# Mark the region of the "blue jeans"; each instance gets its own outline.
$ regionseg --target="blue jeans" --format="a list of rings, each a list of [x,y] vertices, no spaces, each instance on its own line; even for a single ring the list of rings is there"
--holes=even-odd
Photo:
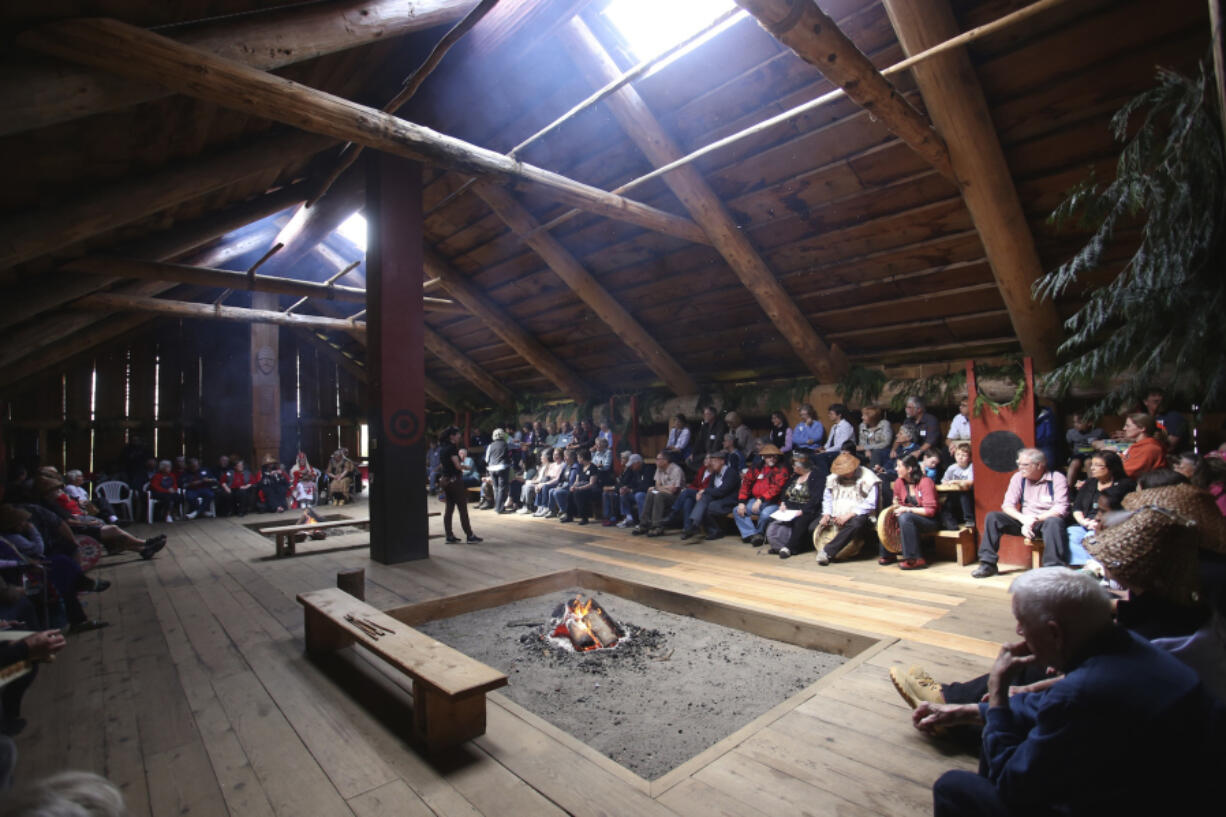
[[[621,495],[621,511],[624,516],[628,516],[637,520],[642,518],[643,510],[647,496],[646,492],[638,492],[636,493],[627,493]]]
[[[1070,553],[1069,565],[1083,565],[1092,558],[1087,549],[1083,546],[1082,542],[1089,532],[1086,528],[1079,525],[1075,525],[1067,527],[1067,531]]]
[[[734,510],[733,515],[734,522],[742,538],[748,538],[756,534],[763,534],[772,514],[780,507],[777,503],[763,503],[758,512],[758,519],[756,523],[751,519],[749,514],[743,515],[738,510]],[[752,499],[745,503],[747,512],[751,511],[761,500]]]
[[[697,490],[690,488],[685,488],[678,495],[673,505],[673,510],[666,522],[670,524],[675,522],[681,524],[687,529],[692,528],[689,519],[696,503]]]

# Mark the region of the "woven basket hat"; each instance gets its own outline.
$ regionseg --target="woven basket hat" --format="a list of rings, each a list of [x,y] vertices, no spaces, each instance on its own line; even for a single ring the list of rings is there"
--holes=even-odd
[[[831,472],[837,477],[841,478],[850,476],[855,473],[860,466],[860,461],[856,456],[848,452],[841,452],[834,460],[831,466]]]
[[[1200,598],[1199,562],[1196,545],[1197,535],[1193,520],[1173,510],[1155,505],[1147,505],[1131,513],[1125,520],[1096,532],[1084,542],[1091,555],[1109,571],[1110,577],[1131,589],[1151,592],[1180,604],[1196,604]]]
[[[1169,509],[1195,522],[1195,542],[1198,547],[1226,555],[1226,517],[1223,517],[1211,495],[1207,492],[1192,485],[1186,483],[1138,491],[1128,495],[1122,501],[1123,509],[1132,510],[1151,505]]]

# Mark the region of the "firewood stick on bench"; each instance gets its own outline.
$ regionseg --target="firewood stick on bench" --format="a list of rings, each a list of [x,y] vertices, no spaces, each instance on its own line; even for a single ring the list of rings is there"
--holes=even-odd
[[[508,684],[506,675],[415,630],[337,588],[330,588],[298,594],[297,599],[304,609],[306,651],[316,654],[330,652],[357,644],[413,679],[413,733],[429,752],[455,746],[484,734],[486,724],[485,693]]]
[[[276,539],[276,557],[295,554],[295,534],[338,527],[355,526],[367,526],[371,523],[369,517],[336,520],[270,527],[261,529],[261,533],[274,535]]]

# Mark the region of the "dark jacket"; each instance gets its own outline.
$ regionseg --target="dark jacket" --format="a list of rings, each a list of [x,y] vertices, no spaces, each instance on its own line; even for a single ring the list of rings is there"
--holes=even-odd
[[[699,427],[697,435],[692,438],[692,449],[697,454],[708,454],[722,449],[724,436],[727,432],[726,424],[722,419],[717,417],[714,422],[710,424],[703,422]]]
[[[708,497],[713,501],[729,496],[735,497],[739,491],[741,479],[739,470],[727,463],[724,471],[721,484],[717,486],[714,477],[704,492],[704,497]]]

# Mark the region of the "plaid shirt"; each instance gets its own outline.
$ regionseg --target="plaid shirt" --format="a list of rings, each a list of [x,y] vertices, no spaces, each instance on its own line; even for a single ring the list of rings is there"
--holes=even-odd
[[[789,470],[781,466],[771,468],[763,466],[751,467],[742,480],[738,498],[742,503],[752,498],[761,499],[765,502],[772,503],[778,502],[789,479]]]

